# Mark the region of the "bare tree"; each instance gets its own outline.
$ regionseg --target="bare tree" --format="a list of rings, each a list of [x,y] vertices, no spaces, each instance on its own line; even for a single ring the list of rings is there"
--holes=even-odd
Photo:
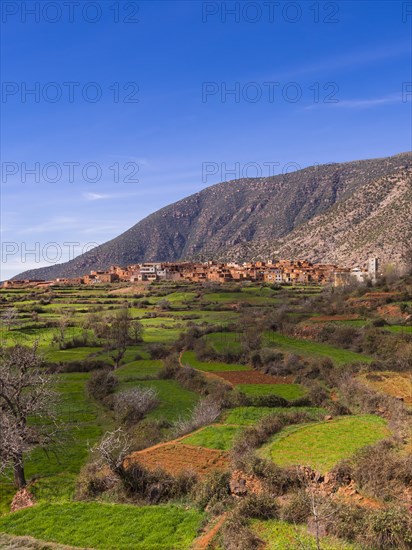
[[[132,424],[142,419],[147,413],[155,408],[159,404],[158,394],[155,388],[149,387],[137,387],[116,394],[114,398],[114,411],[119,421],[128,424]]]
[[[113,351],[114,369],[118,368],[123,357],[126,351],[129,340],[129,333],[131,325],[131,318],[127,308],[122,308],[116,315],[111,324],[108,330],[107,339],[109,349]]]
[[[7,328],[9,330],[14,326],[17,324],[18,316],[18,310],[15,308],[7,308],[2,315],[2,321],[3,323]]]
[[[133,320],[135,321],[131,321],[130,327],[130,331],[131,337],[134,343],[138,343],[142,341],[142,339],[144,328],[141,322],[137,320]]]
[[[24,468],[24,455],[38,445],[46,446],[53,440],[57,429],[54,413],[57,395],[54,391],[51,377],[45,373],[42,367],[42,360],[37,351],[37,343],[30,348],[18,345],[12,348],[0,350],[0,473],[10,467],[13,468],[15,484],[20,488],[24,487],[26,483]],[[28,422],[33,418],[36,422]]]
[[[100,463],[109,467],[111,471],[117,474],[121,474],[123,470],[123,461],[130,452],[131,444],[130,440],[126,433],[120,428],[119,428],[111,432],[107,432],[100,442],[92,451],[98,456],[98,460]]]
[[[194,408],[190,417],[188,418],[180,418],[175,422],[174,431],[177,436],[183,435],[206,425],[211,424],[218,418],[222,411],[221,404],[212,397],[208,396],[200,400]]]
[[[309,512],[309,520],[312,524],[312,528],[314,532],[316,548],[318,550],[322,550],[321,541],[321,537],[325,535],[324,529],[325,523],[334,515],[335,510],[331,503],[322,492],[321,484],[322,476],[318,473],[314,471],[309,467],[300,467],[298,470],[298,476],[304,489],[307,505]],[[300,538],[296,530],[299,546],[302,550],[306,548],[306,544]]]
[[[56,324],[56,333],[53,337],[53,343],[57,344],[61,350],[64,346],[67,328],[69,327],[72,314],[62,311],[60,316]]]

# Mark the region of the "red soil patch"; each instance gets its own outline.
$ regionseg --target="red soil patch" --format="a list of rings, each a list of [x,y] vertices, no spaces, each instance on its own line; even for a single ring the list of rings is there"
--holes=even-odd
[[[224,512],[218,519],[211,528],[206,530],[204,534],[201,535],[198,539],[194,541],[193,546],[193,550],[207,550],[215,537],[218,533],[224,522],[227,516],[227,512]]]
[[[133,453],[127,459],[128,463],[135,461],[152,470],[160,468],[174,475],[184,471],[192,471],[202,477],[212,471],[226,471],[229,467],[228,453],[223,451],[197,447],[180,444],[171,443],[169,444],[161,445]]]
[[[113,290],[108,293],[110,295],[136,294],[147,290],[147,288],[148,284],[143,282],[143,283],[136,284],[132,286],[125,287]]]
[[[11,513],[25,508],[34,506],[35,503],[33,495],[26,489],[28,488],[23,488],[18,491],[14,496],[10,507]]]
[[[401,319],[406,319],[408,316],[407,312],[403,313],[402,312],[399,305],[395,304],[388,304],[378,308],[378,313],[384,317],[388,318]]]
[[[370,509],[378,510],[383,508],[383,506],[380,502],[375,499],[369,498],[360,494],[356,488],[354,483],[353,482],[348,486],[339,487],[334,497],[340,499],[350,504],[358,505],[365,508]]]
[[[383,298],[399,296],[401,292],[369,292],[364,295],[365,297],[366,298],[379,299]]]
[[[319,316],[311,317],[309,320],[313,322],[317,322],[336,321],[344,321],[359,320],[360,318],[358,315],[354,314],[348,314],[346,315],[341,315]]]
[[[229,382],[233,385],[240,384],[269,384],[292,383],[294,378],[290,376],[273,376],[269,375],[256,371],[226,371],[222,372],[216,372],[215,374],[221,378]]]

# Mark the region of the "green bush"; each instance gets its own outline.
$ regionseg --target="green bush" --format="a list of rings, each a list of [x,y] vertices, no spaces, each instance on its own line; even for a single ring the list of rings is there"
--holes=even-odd
[[[365,523],[365,530],[360,537],[363,543],[369,548],[376,550],[388,550],[392,549],[401,550],[410,550],[412,547],[412,517],[409,511],[404,508],[391,508],[387,509],[370,512]]]
[[[236,513],[245,518],[268,519],[274,519],[279,517],[279,508],[272,495],[265,493],[260,494],[252,494],[243,498],[239,503],[236,509]]]
[[[224,508],[231,504],[233,500],[230,490],[230,474],[226,472],[216,471],[209,474],[198,482],[193,488],[192,493],[192,498],[194,502],[200,509],[215,513],[222,513]]]
[[[308,496],[305,491],[300,491],[295,494],[292,497],[281,510],[281,518],[285,521],[295,524],[302,524],[306,522],[309,517],[311,512],[309,503]]]
[[[97,400],[102,401],[108,396],[113,393],[118,384],[118,379],[113,373],[108,370],[103,370],[101,371],[94,371],[87,382],[87,390],[90,396]]]

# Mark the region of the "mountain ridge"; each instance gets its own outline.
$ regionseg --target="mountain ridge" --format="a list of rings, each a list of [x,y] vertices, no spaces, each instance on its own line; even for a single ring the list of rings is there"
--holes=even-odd
[[[385,199],[391,204],[400,200],[393,191],[397,181],[402,191],[398,217],[411,219],[411,186],[412,152],[407,152],[387,157],[311,166],[291,173],[264,178],[246,178],[218,183],[158,210],[113,239],[68,262],[26,271],[13,278],[50,279],[83,275],[93,269],[105,269],[114,264],[126,265],[146,261],[174,261],[191,259],[200,260],[212,259],[245,261],[278,255],[330,262],[332,258],[341,265],[353,264],[356,259],[363,260],[368,254],[378,250],[383,261],[404,262],[404,236],[409,237],[412,224],[395,225],[396,215],[389,207],[388,222],[380,221],[380,228],[388,227],[388,238],[376,238],[372,236],[356,248],[355,256],[344,245],[345,238],[352,242],[357,232],[345,222],[344,209],[352,209],[355,227],[362,226],[362,209],[369,220],[368,231],[373,234],[373,211],[379,218],[378,211],[388,209]],[[376,245],[382,241],[386,249],[382,258],[382,247]],[[367,205],[366,189],[370,194],[371,204]],[[328,218],[335,215],[337,220],[335,224]],[[391,185],[385,178],[394,177]],[[337,248],[334,254],[331,243]]]

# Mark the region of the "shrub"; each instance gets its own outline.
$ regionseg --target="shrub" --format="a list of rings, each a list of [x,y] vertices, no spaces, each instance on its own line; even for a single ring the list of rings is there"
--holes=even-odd
[[[163,359],[167,357],[169,353],[169,349],[168,348],[165,344],[157,343],[153,343],[148,345],[149,352],[151,356],[152,359]]]
[[[273,497],[273,496],[264,493],[260,494],[252,494],[242,499],[239,503],[235,512],[245,518],[250,518],[265,519],[263,520],[278,518],[279,516],[279,508]]]
[[[169,355],[163,362],[163,368],[159,371],[158,376],[159,379],[172,379],[176,377],[179,366],[179,358],[175,355]]]
[[[253,456],[253,458],[249,461],[248,466],[250,472],[264,482],[268,492],[272,495],[278,496],[287,493],[290,489],[299,487],[301,483],[298,476],[296,469],[286,469],[280,467],[271,461]]]
[[[97,400],[102,401],[109,395],[113,393],[118,383],[118,379],[113,373],[108,370],[103,370],[101,371],[94,371],[87,382],[87,390],[90,396]]]
[[[189,419],[180,419],[175,423],[174,432],[179,436],[193,431],[203,426],[214,423],[213,422],[218,418],[221,413],[221,405],[211,397],[207,397],[200,400],[194,408]]]
[[[308,498],[308,496],[305,491],[300,491],[295,493],[292,497],[282,509],[281,514],[282,519],[288,522],[295,524],[302,524],[306,522],[309,517],[311,513],[310,504]]]
[[[387,500],[393,499],[400,494],[408,487],[412,485],[412,456],[399,454],[398,450],[391,441],[385,440],[360,450],[355,456],[352,461],[352,477],[359,486],[373,496]]]
[[[164,438],[164,429],[172,426],[166,421],[157,420],[150,418],[145,418],[134,426],[128,430],[131,441],[132,447],[134,451],[142,450],[158,443]]]
[[[412,548],[412,518],[410,513],[404,508],[391,508],[384,510],[378,510],[368,514],[367,528],[363,537],[366,544],[377,550],[386,550],[390,548],[395,548],[398,550],[408,549]]]
[[[181,498],[190,493],[197,481],[197,476],[192,472],[184,471],[174,476],[160,469],[152,471],[145,468],[138,463],[134,463],[122,471],[121,478],[127,491],[132,495],[142,498],[147,502],[151,504],[156,504],[173,499]]]
[[[59,372],[69,373],[74,372],[90,372],[94,370],[101,369],[107,369],[105,370],[112,368],[105,361],[101,360],[95,360],[87,359],[85,360],[78,360],[67,362],[62,363],[58,368]]]
[[[329,501],[329,511],[325,526],[327,532],[345,540],[353,541],[357,541],[365,529],[365,527],[368,522],[366,509],[359,506],[344,504],[339,502]],[[377,550],[374,546],[372,550]]]
[[[229,505],[232,501],[229,482],[230,482],[230,474],[226,472],[216,471],[209,474],[203,479],[201,480],[193,487],[192,496],[194,503],[203,510],[212,511],[215,513],[222,513],[224,508]]]
[[[137,387],[122,392],[115,395],[113,404],[116,417],[122,423],[130,425],[139,421],[149,412],[157,406],[159,402],[158,395],[156,389],[149,387]]]
[[[365,523],[365,529],[361,535],[360,538],[367,547],[376,550],[387,550],[391,549],[402,550],[412,549],[412,516],[405,508],[390,508],[386,509],[370,512]]]
[[[252,531],[248,528],[246,519],[242,518],[237,514],[233,514],[224,524],[222,530],[222,541],[224,550],[256,550],[262,547],[263,541]]]
[[[79,500],[93,499],[98,497],[103,493],[112,488],[116,483],[116,478],[112,475],[105,473],[99,464],[95,463],[89,463],[84,466],[80,472],[77,480],[76,487],[75,497]]]

